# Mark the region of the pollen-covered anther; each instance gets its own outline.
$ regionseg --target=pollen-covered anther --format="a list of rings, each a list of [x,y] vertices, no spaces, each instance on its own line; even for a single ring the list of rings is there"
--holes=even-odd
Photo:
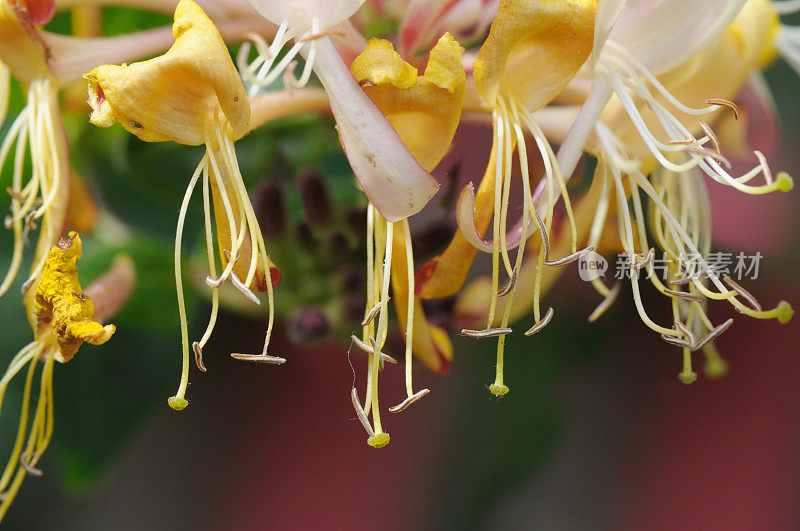
[[[425,388],[410,396],[405,399],[404,401],[397,405],[389,408],[389,412],[397,413],[403,411],[408,407],[419,400],[430,392],[429,389]]]
[[[668,289],[664,287],[663,292],[671,296],[680,298],[691,301],[702,302],[704,301],[704,298],[700,295],[695,294],[687,292]]]
[[[386,301],[379,302],[371,308],[359,325],[363,326],[367,326],[373,321],[375,317],[383,306],[385,302],[389,301],[391,297],[387,297]]]
[[[287,360],[284,358],[263,354],[259,354],[255,355],[251,354],[231,353],[231,357],[238,360],[252,362],[267,364],[278,365],[285,363]]]
[[[651,247],[648,251],[645,257],[642,261],[638,261],[635,256],[629,257],[630,261],[630,265],[631,269],[636,270],[640,270],[645,268],[649,266],[652,261],[654,257],[655,249]]]
[[[728,168],[732,167],[731,166],[730,161],[722,155],[716,151],[717,150],[701,147],[692,146],[688,146],[682,149],[683,152],[702,156],[711,158],[723,164]]]
[[[511,328],[505,327],[507,328],[489,328],[480,330],[470,329],[462,329],[460,334],[465,336],[477,338],[488,338],[504,336],[513,332]]]
[[[571,263],[575,261],[594,250],[594,246],[589,246],[585,248],[562,258],[558,260],[550,261],[544,261],[545,265],[550,266],[558,266],[565,265]]]
[[[679,320],[675,320],[675,327],[686,337],[689,347],[693,351],[698,348],[698,341],[696,336],[689,327]]]
[[[375,355],[375,349],[371,346],[361,340],[355,335],[351,335],[351,339],[356,346],[361,350],[367,353]],[[393,357],[385,353],[381,352],[381,356],[382,360],[394,364],[398,364],[397,360]],[[374,342],[371,337],[371,343],[375,343]]]
[[[359,420],[371,439],[375,434],[375,433],[360,402],[357,390],[354,386],[351,390],[351,398],[353,406]]]
[[[733,322],[733,318],[729,318],[729,319],[709,332],[695,347],[693,350],[696,350],[703,347],[711,341],[717,338],[731,326]]]
[[[734,118],[738,120],[740,116],[740,110],[736,104],[729,100],[717,98],[711,98],[704,101],[706,105],[717,105],[725,107],[731,110],[734,116]]]
[[[192,344],[192,348],[194,353],[196,365],[201,372],[208,372],[203,362],[203,358],[202,349],[198,341],[194,341]]]
[[[621,290],[621,282],[617,281],[604,299],[588,317],[588,322],[594,322],[606,312],[613,304],[616,300]]]
[[[758,311],[763,311],[762,307],[755,297],[748,291],[739,284],[733,280],[730,276],[724,274],[723,280],[731,289],[735,291],[744,299],[748,302],[753,310]]]
[[[511,292],[514,288],[516,284],[518,277],[518,271],[515,267],[512,271],[512,274],[508,281],[502,289],[498,292],[498,296],[504,296]]]
[[[721,156],[722,154],[720,141],[714,132],[711,128],[706,122],[702,120],[698,120],[701,127],[712,144],[715,152]]]
[[[527,336],[531,336],[540,331],[550,322],[554,314],[554,309],[551,307],[549,307],[544,317],[540,321],[536,323],[528,330],[523,334]]]

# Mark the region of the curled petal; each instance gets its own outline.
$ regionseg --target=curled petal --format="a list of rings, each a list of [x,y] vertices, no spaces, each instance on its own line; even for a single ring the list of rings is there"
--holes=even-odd
[[[234,140],[248,132],[250,113],[249,100],[222,38],[211,21],[193,0],[181,0],[175,11],[175,21],[172,28],[175,43],[165,54],[150,60],[129,65],[106,65],[97,68],[85,76],[88,81],[89,103],[92,108],[91,122],[99,126],[110,126],[117,120],[125,129],[146,141],[162,141],[171,140],[182,144],[197,145],[204,143],[204,126],[220,107],[232,127]]]
[[[431,51],[424,75],[418,76],[417,69],[403,61],[388,41],[373,39],[363,53],[357,57],[351,66],[351,71],[364,90],[390,122],[404,143],[422,167],[429,171],[433,169],[447,153],[459,121],[464,97],[466,78],[460,59],[463,49],[450,35],[444,35]]]
[[[493,252],[493,241],[486,241],[480,235],[475,223],[475,195],[473,183],[468,183],[462,190],[459,196],[456,209],[456,215],[459,229],[464,237],[472,246],[481,251],[489,253]],[[506,246],[508,250],[512,250],[518,246],[520,242],[522,233],[522,219],[506,234]],[[530,234],[530,232],[533,222],[529,221],[525,234]]]
[[[474,63],[474,77],[481,93],[490,106],[494,106],[495,99],[502,90],[508,90],[530,112],[536,111],[552,100],[568,83],[588,57],[592,49],[596,3],[590,0],[539,1],[505,0],[500,3],[488,37],[482,46]]]
[[[319,38],[314,70],[327,91],[345,152],[358,181],[368,198],[386,220],[391,222],[398,221],[419,212],[438,190],[439,184],[416,160],[390,123],[356,81],[351,74],[328,37]]]
[[[603,47],[611,32],[627,0],[598,0],[595,24],[595,30],[591,58],[591,62],[592,66],[596,65]]]

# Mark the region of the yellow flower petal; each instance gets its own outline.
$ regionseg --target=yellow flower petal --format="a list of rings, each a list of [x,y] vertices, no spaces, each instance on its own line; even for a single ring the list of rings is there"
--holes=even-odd
[[[172,27],[175,43],[165,54],[150,60],[129,65],[106,65],[97,68],[85,76],[89,83],[89,104],[92,108],[91,122],[98,126],[107,127],[117,121],[127,130],[143,140],[152,142],[169,140],[184,144],[197,145],[204,143],[204,126],[221,107],[232,128],[234,140],[240,138],[248,132],[250,112],[249,100],[223,40],[216,28],[200,7],[191,0],[181,0],[175,11],[175,21]]]
[[[431,370],[442,375],[449,370],[453,355],[453,348],[447,333],[440,328],[429,323],[427,319],[419,297],[415,297],[412,340],[412,353]],[[401,328],[405,329],[408,316],[407,308],[409,288],[408,284],[405,241],[405,226],[398,222],[393,230],[392,263],[391,275],[393,294],[397,316],[397,320]]]
[[[82,244],[79,234],[70,231],[67,239],[63,239],[49,251],[36,291],[33,309],[36,327],[35,334],[38,341],[43,335],[52,334],[59,346],[58,361],[65,362],[70,360],[83,342],[99,345],[108,341],[115,331],[115,325],[102,325],[93,321],[95,312],[94,306],[90,298],[85,295],[78,280],[76,261],[82,256]]]
[[[417,69],[405,62],[387,40],[372,39],[363,53],[354,60],[350,70],[368,95],[390,122],[412,154],[423,168],[429,171],[435,167],[447,152],[459,121],[464,97],[465,75],[460,59],[463,49],[450,35],[444,35],[431,51],[424,75],[418,76]]]
[[[474,77],[479,89],[489,105],[493,107],[498,94],[507,92],[519,101],[527,111],[532,112],[538,110],[552,100],[568,83],[588,57],[592,49],[596,8],[596,0],[502,0],[500,4],[488,37],[482,46],[474,62]]]

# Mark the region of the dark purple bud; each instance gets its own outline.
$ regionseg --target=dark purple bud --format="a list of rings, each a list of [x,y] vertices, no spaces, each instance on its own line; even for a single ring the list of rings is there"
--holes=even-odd
[[[282,235],[286,228],[287,216],[282,187],[280,181],[264,179],[259,185],[254,194],[254,208],[260,227],[265,238],[268,239],[278,238]]]
[[[322,175],[315,170],[306,170],[298,176],[298,186],[301,200],[306,217],[310,224],[318,226],[323,225],[329,222],[332,216],[332,208],[325,181]]]

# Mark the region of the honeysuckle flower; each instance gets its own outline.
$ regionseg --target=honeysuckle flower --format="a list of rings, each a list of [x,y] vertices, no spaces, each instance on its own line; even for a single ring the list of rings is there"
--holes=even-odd
[[[115,332],[115,325],[101,325],[102,321],[115,313],[131,292],[133,280],[133,266],[129,259],[120,259],[94,291],[100,298],[113,291],[113,296],[97,311],[90,295],[91,286],[84,293],[79,282],[76,262],[82,255],[82,243],[79,235],[72,231],[46,254],[44,264],[24,302],[33,331],[34,340],[20,350],[10,363],[0,382],[0,405],[10,383],[18,373],[27,367],[18,429],[10,457],[0,479],[1,502],[0,507],[0,520],[3,518],[27,475],[42,475],[41,471],[35,468],[49,443],[53,432],[53,362],[67,363],[83,343],[98,345],[106,343]],[[38,396],[33,400],[34,377],[40,361],[42,365]],[[34,406],[32,419],[30,413],[30,406]]]
[[[389,122],[354,79],[331,39],[331,35],[348,34],[346,20],[361,7],[363,0],[249,0],[252,6],[263,16],[279,26],[272,44],[268,47],[260,46],[260,55],[249,65],[240,64],[245,80],[251,84],[250,95],[255,95],[260,87],[265,87],[285,76],[292,86],[301,87],[307,83],[313,69],[327,93],[345,152],[361,187],[371,202],[387,221],[398,221],[419,212],[437,191],[440,186],[411,154]],[[299,79],[294,79],[292,71],[294,59],[302,54],[307,60]],[[293,39],[294,44],[278,62],[278,52]]]
[[[354,387],[353,398],[354,406],[369,435],[368,444],[379,448],[389,442],[389,435],[382,431],[378,401],[378,378],[388,326],[388,290],[391,278],[398,320],[406,328],[406,400],[389,410],[397,413],[429,392],[427,388],[414,393],[412,379],[412,352],[429,366],[439,370],[452,358],[452,347],[444,331],[428,323],[420,301],[414,292],[414,264],[408,220],[389,221],[383,217],[376,206],[370,204],[368,212],[367,239],[367,302],[361,340],[357,343],[369,351],[370,359],[365,406],[361,406]],[[388,41],[373,39],[364,51],[353,61],[350,70],[369,97],[386,117],[420,165],[427,171],[432,170],[446,154],[458,124],[464,95],[465,75],[460,60],[463,49],[450,35],[444,35],[430,52],[424,75],[419,75],[417,69],[404,61]],[[373,419],[373,427],[366,420],[371,410]],[[377,330],[373,319],[378,313]]]
[[[27,104],[11,125],[0,147],[0,172],[11,155],[14,145],[12,185],[6,189],[11,198],[11,214],[5,218],[5,227],[14,232],[14,246],[10,267],[0,285],[0,297],[8,290],[15,279],[22,263],[24,246],[29,231],[39,228],[36,257],[30,277],[22,286],[25,293],[44,266],[47,250],[55,244],[63,228],[59,221],[64,219],[69,200],[69,167],[67,142],[59,112],[57,97],[57,84],[48,67],[48,50],[38,36],[36,25],[46,23],[54,14],[53,2],[4,0],[0,5],[0,58],[17,79],[28,85]],[[25,181],[24,171],[25,155],[29,149],[32,165],[30,177]],[[0,97],[7,103],[7,77]]]
[[[424,267],[417,276],[417,288],[424,297],[450,295],[460,287],[477,249],[492,254],[493,271],[487,325],[483,330],[462,330],[464,334],[476,337],[498,337],[496,380],[489,388],[498,397],[509,392],[503,381],[503,359],[505,335],[510,332],[508,310],[503,315],[499,327],[494,327],[498,296],[508,294],[512,298],[519,275],[526,242],[534,221],[542,242],[538,278],[533,291],[538,294],[545,261],[550,261],[549,242],[555,204],[555,190],[559,189],[564,199],[573,237],[568,261],[576,257],[574,221],[570,203],[557,161],[545,135],[532,116],[563,90],[589,56],[592,48],[596,3],[591,1],[532,2],[501,1],[487,38],[481,47],[473,64],[473,75],[478,89],[493,113],[493,147],[487,170],[476,194],[471,184],[460,193],[457,209],[459,231],[446,251]],[[523,206],[521,222],[511,232],[507,228],[507,219],[513,154],[516,149],[521,170]],[[545,175],[536,191],[532,193],[524,134],[525,128],[532,135],[544,163]],[[537,324],[528,331],[533,334],[546,324],[552,313],[542,318],[537,294],[534,298],[534,315]],[[509,280],[504,288],[499,287],[501,258]],[[491,242],[484,241],[482,235],[494,219]],[[512,265],[508,251],[518,246],[516,263]],[[555,260],[551,265],[560,265],[564,260]]]
[[[106,127],[118,122],[128,131],[148,142],[172,141],[189,145],[205,144],[206,152],[190,180],[179,214],[175,244],[175,275],[178,294],[183,359],[181,380],[178,391],[168,402],[173,409],[182,410],[188,403],[185,397],[188,380],[190,349],[194,351],[196,364],[203,371],[202,351],[215,326],[219,301],[218,288],[227,279],[254,303],[261,304],[253,291],[266,292],[269,306],[268,327],[262,353],[257,355],[232,354],[236,359],[273,364],[283,363],[285,359],[267,354],[274,318],[273,288],[280,280],[279,271],[272,265],[239,169],[233,143],[249,131],[250,109],[249,100],[220,34],[201,8],[191,0],[181,0],[175,10],[173,29],[175,43],[165,54],[147,61],[121,66],[108,65],[99,67],[87,74],[91,123]],[[201,174],[203,178],[203,196],[206,242],[210,275],[206,281],[212,292],[212,310],[208,327],[200,340],[189,343],[181,270],[181,241],[185,217],[192,194]],[[212,197],[217,233],[217,252],[212,240],[210,195]],[[224,268],[217,277],[216,258]]]
[[[707,299],[726,299],[743,314],[787,322],[793,311],[784,300],[767,312],[745,289],[729,278],[721,279],[706,262],[711,243],[707,193],[697,171],[702,171],[719,182],[753,194],[791,188],[791,179],[784,173],[773,179],[762,154],[755,152],[760,165],[743,177],[733,178],[725,171],[720,142],[707,122],[698,122],[695,116],[728,107],[737,110],[727,99],[733,97],[749,77],[775,54],[771,50],[777,20],[768,2],[752,1],[743,6],[731,2],[709,3],[693,14],[698,15],[697,25],[674,32],[660,31],[640,32],[646,22],[668,20],[670,2],[632,2],[624,3],[600,2],[592,62],[595,82],[583,108],[560,149],[558,159],[565,173],[571,173],[591,131],[595,130],[599,146],[588,148],[600,157],[595,179],[604,183],[586,247],[597,248],[611,208],[617,209],[619,240],[628,259],[635,306],[645,324],[662,335],[666,341],[684,348],[684,368],[679,377],[688,384],[697,378],[691,367],[691,351],[703,348],[707,361],[706,374],[719,375],[724,365],[713,346],[713,339],[724,331],[733,321],[714,326],[704,312]],[[673,303],[674,328],[657,324],[647,315],[638,286],[639,270],[647,271],[650,282]],[[656,248],[665,251],[673,267],[666,285],[656,277],[652,258]],[[589,319],[595,320],[617,297],[619,285],[609,288],[596,277],[592,283],[605,299]],[[471,287],[468,296],[459,303],[463,312],[480,303]],[[679,101],[684,99],[715,104],[703,109],[692,109]],[[763,172],[766,184],[754,187],[746,183]],[[646,221],[641,194],[648,200],[651,217]],[[650,128],[657,129],[669,139],[661,143]],[[689,273],[689,260],[694,260],[700,273]],[[648,227],[656,240],[654,248],[647,242]],[[685,48],[696,55],[672,53]],[[690,6],[674,5],[677,12]],[[618,98],[605,105],[612,93]],[[530,264],[526,274],[534,274]],[[615,25],[610,23],[621,12]],[[648,107],[637,108],[641,101]]]

